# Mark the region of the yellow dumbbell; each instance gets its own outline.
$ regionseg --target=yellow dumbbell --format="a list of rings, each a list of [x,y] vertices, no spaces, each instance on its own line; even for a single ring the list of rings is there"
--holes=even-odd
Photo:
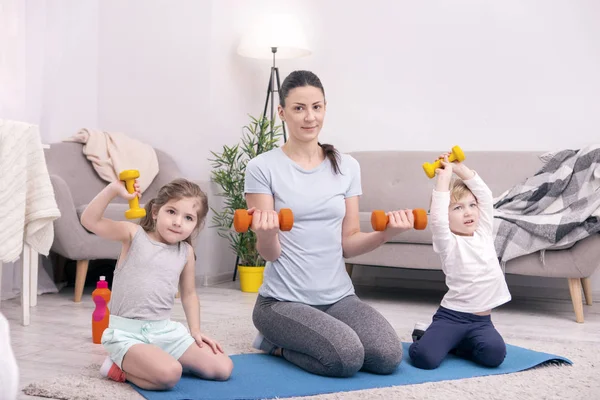
[[[119,175],[119,179],[125,182],[126,189],[130,193],[134,193],[135,189],[134,188],[135,179],[137,179],[140,175],[139,170],[123,170]],[[128,219],[134,219],[143,218],[146,214],[146,209],[139,207],[139,199],[136,195],[135,199],[129,200],[129,205],[130,209],[125,212],[125,217]]]
[[[437,159],[434,163],[430,163],[426,162],[422,166],[426,174],[429,178],[433,178],[435,175],[435,170],[441,167],[441,160]],[[457,161],[462,162],[465,158],[464,152],[462,150],[459,146],[454,146],[450,155],[448,158],[449,162]]]

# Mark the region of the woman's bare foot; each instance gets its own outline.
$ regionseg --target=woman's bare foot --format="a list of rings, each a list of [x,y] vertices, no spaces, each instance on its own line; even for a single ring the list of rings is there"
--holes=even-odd
[[[259,332],[253,341],[252,346],[254,348],[262,351],[268,354],[276,356],[282,356],[282,349],[278,347],[272,343],[268,340]]]

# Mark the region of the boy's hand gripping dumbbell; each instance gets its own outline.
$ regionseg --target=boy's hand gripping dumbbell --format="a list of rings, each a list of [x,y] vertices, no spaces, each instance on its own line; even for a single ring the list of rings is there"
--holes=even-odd
[[[422,166],[426,174],[429,178],[433,178],[435,175],[435,170],[441,167],[441,160],[437,159],[434,163],[430,163],[426,162]],[[462,149],[458,146],[454,146],[449,157],[448,156],[448,161],[452,163],[452,162],[457,161],[462,162],[466,158]]]

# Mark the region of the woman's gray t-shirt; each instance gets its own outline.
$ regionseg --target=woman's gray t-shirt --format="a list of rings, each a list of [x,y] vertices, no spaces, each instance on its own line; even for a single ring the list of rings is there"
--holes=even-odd
[[[246,168],[245,181],[245,193],[273,195],[275,211],[285,208],[290,208],[294,215],[294,224],[291,231],[278,233],[281,246],[281,255],[276,261],[266,263],[263,284],[258,292],[261,296],[313,305],[333,304],[343,298],[354,293],[354,287],[346,271],[342,250],[342,222],[346,214],[345,199],[362,194],[359,163],[349,155],[340,154],[339,164],[341,173],[334,174],[331,163],[327,157],[319,166],[311,170],[305,170],[288,157],[280,147],[260,155],[249,161]]]

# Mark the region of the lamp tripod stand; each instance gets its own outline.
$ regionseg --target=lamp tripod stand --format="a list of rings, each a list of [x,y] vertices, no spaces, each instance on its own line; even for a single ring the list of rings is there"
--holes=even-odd
[[[275,61],[277,51],[277,47],[270,47],[273,55],[273,64],[271,68],[264,109],[260,117],[265,118],[269,104],[270,102],[270,119],[271,135],[273,135],[275,111],[275,91],[279,96],[281,86],[280,81],[279,71]],[[239,255],[237,255],[235,263],[232,281],[236,280],[237,271],[239,262]],[[285,122],[281,120],[284,142],[284,144],[287,140],[287,136],[285,126]]]
[[[271,131],[273,131],[274,124],[275,110],[275,100],[274,96],[275,92],[280,93],[280,87],[281,87],[278,67],[276,65],[275,59],[277,51],[277,47],[271,47],[272,52],[273,56],[273,65],[271,68],[270,76],[268,84],[266,99],[264,109],[262,115],[263,118],[266,117],[267,110],[270,101],[270,111]],[[286,130],[285,128],[285,124],[282,120],[282,126],[284,141],[285,143],[287,140]]]
[[[267,87],[267,97],[265,101],[265,107],[263,111],[262,116],[264,119],[267,115],[267,109],[269,106],[269,100],[271,103],[271,111],[270,115],[271,127],[271,135],[273,131],[275,113],[275,91],[279,95],[281,88],[281,82],[279,79],[279,69],[275,65],[275,54],[277,54],[277,47],[271,47],[271,51],[273,54],[273,65],[271,68],[271,74],[269,77],[269,84]],[[283,143],[287,142],[287,135],[285,129],[285,122],[281,121],[281,127],[283,131]],[[275,84],[277,84],[277,88],[275,88]]]

